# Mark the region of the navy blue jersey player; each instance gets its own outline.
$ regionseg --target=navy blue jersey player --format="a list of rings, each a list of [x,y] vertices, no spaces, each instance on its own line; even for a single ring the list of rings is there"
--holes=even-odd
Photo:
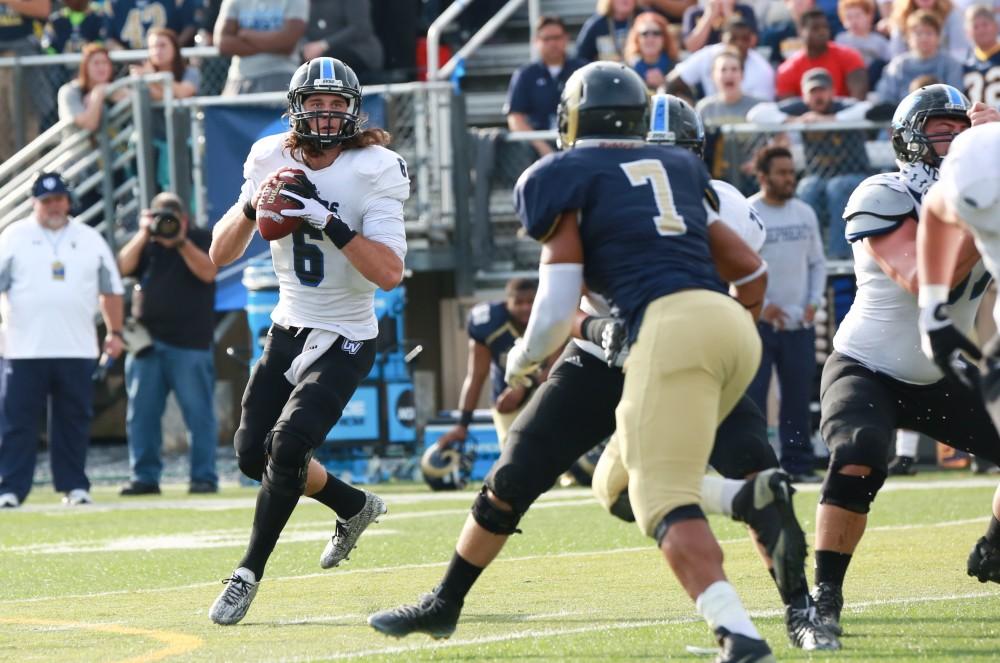
[[[631,345],[614,435],[600,463],[609,458],[627,470],[629,498],[638,527],[655,541],[722,645],[721,661],[774,661],[769,648],[755,628],[722,570],[722,554],[700,506],[702,480],[719,424],[739,400],[757,370],[761,345],[753,322],[766,288],[766,266],[756,253],[718,219],[718,202],[703,162],[683,147],[646,146],[647,94],[643,81],[630,67],[599,61],[577,71],[566,84],[559,110],[560,154],[547,156],[522,175],[514,199],[526,230],[543,243],[538,294],[524,337],[508,355],[507,380],[514,385],[570,331],[582,287],[603,294],[623,315]],[[727,296],[723,281],[734,285],[737,299]]]
[[[991,6],[973,5],[966,14],[966,27],[973,41],[973,47],[963,65],[963,86],[968,97],[973,103],[980,102],[992,108],[1000,107],[1000,40],[998,40],[998,23]]]
[[[467,327],[469,341],[466,376],[461,389],[459,409],[461,413],[459,423],[439,438],[437,444],[440,448],[465,441],[470,423],[483,386],[488,376],[491,384],[491,410],[499,444],[503,446],[510,426],[526,402],[530,390],[523,387],[509,388],[504,379],[506,357],[516,340],[522,336],[529,317],[537,286],[535,280],[516,278],[506,283],[505,300],[479,303],[470,311]]]
[[[650,145],[641,140],[610,147],[600,138],[577,140],[574,149],[545,156],[522,175],[515,191],[516,205],[528,234],[543,243],[555,230],[563,210],[580,210],[579,230],[584,249],[584,276],[588,289],[608,297],[625,318],[631,341],[637,332],[645,304],[658,297],[685,289],[700,288],[722,293],[726,291],[712,261],[707,239],[709,214],[717,211],[719,205],[703,162],[689,150]],[[642,223],[621,224],[620,220],[642,218]]]

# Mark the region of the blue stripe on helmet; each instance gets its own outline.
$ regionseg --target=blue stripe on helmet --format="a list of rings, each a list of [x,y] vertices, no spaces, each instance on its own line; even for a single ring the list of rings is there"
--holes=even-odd
[[[333,70],[334,70],[333,65],[332,58],[328,57],[321,57],[321,78],[326,79],[331,79],[334,77]]]
[[[654,107],[650,123],[650,132],[663,132],[667,131],[667,119],[668,105],[666,97],[657,94],[654,98]]]
[[[957,105],[963,105],[963,101],[960,92],[952,86],[946,86],[948,91],[949,99],[950,102]]]

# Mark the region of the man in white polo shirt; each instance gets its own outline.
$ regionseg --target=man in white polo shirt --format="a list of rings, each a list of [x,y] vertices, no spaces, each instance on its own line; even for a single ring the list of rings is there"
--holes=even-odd
[[[74,506],[91,502],[85,464],[92,412],[93,376],[100,347],[111,360],[122,353],[123,289],[114,257],[101,235],[93,228],[69,219],[70,195],[65,181],[56,173],[40,173],[33,185],[33,215],[8,227],[0,236],[0,310],[6,335],[6,370],[0,388],[3,415],[0,424],[0,507],[18,507],[31,490],[38,445],[38,423],[51,396],[48,436],[53,480],[56,491],[65,493],[64,503]],[[101,347],[98,343],[95,319],[99,308],[108,332]]]

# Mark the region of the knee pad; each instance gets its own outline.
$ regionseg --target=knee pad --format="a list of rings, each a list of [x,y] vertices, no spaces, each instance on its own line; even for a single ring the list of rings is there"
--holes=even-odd
[[[514,511],[506,511],[497,507],[486,495],[488,487],[484,486],[474,502],[471,511],[473,517],[478,524],[489,532],[500,535],[509,535],[522,532],[517,527],[522,514]]]
[[[699,504],[690,504],[678,507],[667,513],[657,526],[653,534],[658,546],[661,545],[663,540],[671,526],[678,522],[696,519],[707,520],[707,519]]]
[[[277,429],[269,432],[265,445],[267,452],[267,461],[262,481],[264,488],[276,494],[301,496],[304,491],[308,467],[313,454],[313,449],[307,438],[285,429]]]
[[[833,505],[858,514],[868,514],[871,504],[886,479],[886,474],[873,468],[867,477],[845,475],[839,472],[839,467],[835,468],[831,467],[822,486],[820,503]]]
[[[628,523],[635,523],[635,517],[632,509],[627,489],[621,493],[609,508],[609,512],[614,516]]]
[[[255,437],[246,428],[239,428],[234,435],[234,444],[239,468],[244,475],[257,481],[261,481],[266,463],[266,453],[263,445],[255,444],[251,438]]]
[[[895,435],[883,429],[870,426],[861,426],[852,432],[849,440],[840,441],[833,446],[832,453],[831,471],[835,471],[844,466],[854,464],[872,468],[872,472],[887,472],[888,460],[894,447]]]
[[[522,463],[514,462],[508,462],[495,467],[485,481],[485,486],[502,501],[510,504],[514,511],[523,515],[543,491],[548,489],[551,485],[547,485],[541,490],[537,489],[538,477]]]

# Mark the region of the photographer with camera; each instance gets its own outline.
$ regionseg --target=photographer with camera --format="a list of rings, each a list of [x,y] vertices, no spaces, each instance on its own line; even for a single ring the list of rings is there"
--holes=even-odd
[[[159,494],[162,469],[162,418],[168,394],[173,390],[190,433],[191,467],[189,493],[213,493],[218,491],[216,468],[217,426],[213,407],[215,378],[213,356],[214,303],[216,267],[206,254],[211,242],[210,232],[190,227],[183,203],[175,194],[165,192],[153,197],[151,209],[142,211],[139,231],[119,252],[118,261],[122,276],[135,276],[138,280],[132,300],[132,319],[126,327],[141,334],[140,326],[148,332],[151,343],[130,343],[125,368],[128,397],[127,427],[131,480],[120,491],[121,495]]]

